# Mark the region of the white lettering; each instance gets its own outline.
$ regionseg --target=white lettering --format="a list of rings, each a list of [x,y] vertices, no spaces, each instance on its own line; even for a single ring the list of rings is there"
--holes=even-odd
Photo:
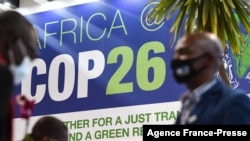
[[[78,67],[79,65],[78,72],[78,83],[77,94],[78,92],[77,98],[82,98],[87,97],[88,89],[88,83],[89,79],[97,78],[97,77],[101,75],[104,69],[105,65],[105,58],[102,52],[101,52],[97,50],[91,50],[93,51],[83,52],[79,53],[79,58]],[[92,61],[92,68],[89,68],[90,64],[90,61]]]

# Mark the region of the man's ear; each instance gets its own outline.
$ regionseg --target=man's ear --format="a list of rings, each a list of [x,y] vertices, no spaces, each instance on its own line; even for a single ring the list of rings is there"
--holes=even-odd
[[[216,56],[215,55],[211,53],[207,53],[207,58],[206,65],[209,66],[214,65],[214,64],[216,60]]]

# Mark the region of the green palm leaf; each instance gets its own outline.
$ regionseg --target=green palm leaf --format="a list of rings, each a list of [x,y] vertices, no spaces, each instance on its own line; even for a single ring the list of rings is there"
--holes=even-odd
[[[237,22],[235,15],[238,17],[240,22],[248,33],[250,33],[250,22],[248,17],[250,16],[249,3],[245,0],[159,0],[161,1],[155,0],[150,0],[150,2],[159,2],[159,4],[154,7],[152,11],[148,16],[153,19],[157,16],[159,17],[156,19],[161,19],[166,17],[167,21],[177,11],[177,15],[172,26],[171,27],[170,32],[174,33],[174,42],[180,33],[183,24],[185,24],[185,29],[186,34],[192,33],[195,29],[199,32],[207,31],[215,33],[223,41],[224,47],[227,41],[232,48],[232,52],[236,54],[240,54],[241,50],[245,48],[243,37],[239,25]]]
[[[250,32],[250,6],[248,0],[149,0],[150,3],[154,2],[158,2],[159,4],[155,6],[152,10],[147,16],[151,19],[161,19],[166,18],[168,21],[176,12],[176,16],[170,30],[173,34],[173,40],[172,42],[173,44],[184,29],[185,34],[189,34],[193,32],[212,32],[218,36],[221,40],[226,50],[226,43],[229,43],[232,53],[238,56],[243,52],[246,48],[244,40],[244,36],[240,27],[240,23],[248,35]],[[228,84],[229,84],[228,80],[224,80],[227,78],[221,78]],[[220,74],[225,76],[221,70],[219,70]]]

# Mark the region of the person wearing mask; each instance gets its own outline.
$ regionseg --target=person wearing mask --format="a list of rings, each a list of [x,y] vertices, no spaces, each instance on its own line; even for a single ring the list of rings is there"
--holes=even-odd
[[[217,36],[212,33],[202,32],[204,33],[195,33],[187,35],[178,40],[171,63],[172,72],[174,77],[177,82],[186,86],[188,91],[181,95],[180,100],[182,104],[180,113],[176,120],[175,124],[179,125],[198,124],[250,124],[250,99],[243,90],[233,89],[226,85],[220,80],[215,75],[218,69],[222,62],[223,48],[222,44],[220,40]]]
[[[31,23],[23,16],[19,13],[13,10],[9,10],[5,11],[1,11],[0,14],[0,126],[0,141],[12,141],[12,137],[13,105],[13,93],[14,87],[20,84],[23,79],[29,71],[30,62],[39,56],[38,50],[38,46],[37,37],[34,29]]]

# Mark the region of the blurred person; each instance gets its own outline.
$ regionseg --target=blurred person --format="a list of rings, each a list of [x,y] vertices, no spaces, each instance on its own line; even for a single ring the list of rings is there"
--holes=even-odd
[[[51,116],[44,116],[40,118],[39,118],[37,122],[34,125],[31,132],[28,136],[28,138],[26,135],[27,140],[38,141],[68,141],[68,129],[67,127],[62,121],[55,117]],[[22,141],[26,141],[25,139]]]
[[[0,141],[12,141],[12,137],[13,131],[12,132],[13,111],[13,101],[14,103],[12,92],[13,94],[14,87],[20,84],[22,80],[26,75],[29,71],[29,66],[31,61],[37,57],[38,57],[38,44],[36,34],[34,29],[31,23],[23,16],[19,13],[15,11],[12,10],[2,11],[0,13],[0,126]]]
[[[171,66],[173,73],[174,78],[178,83],[183,84],[187,87],[188,91],[181,95],[180,100],[182,104],[181,111],[177,119],[175,124],[180,124],[184,125],[189,124],[250,124],[250,99],[243,90],[233,89],[226,85],[215,76],[219,66],[223,63],[222,57],[223,53],[223,47],[219,38],[215,35],[211,33],[194,33],[185,36],[178,40],[173,57],[171,62]]]

